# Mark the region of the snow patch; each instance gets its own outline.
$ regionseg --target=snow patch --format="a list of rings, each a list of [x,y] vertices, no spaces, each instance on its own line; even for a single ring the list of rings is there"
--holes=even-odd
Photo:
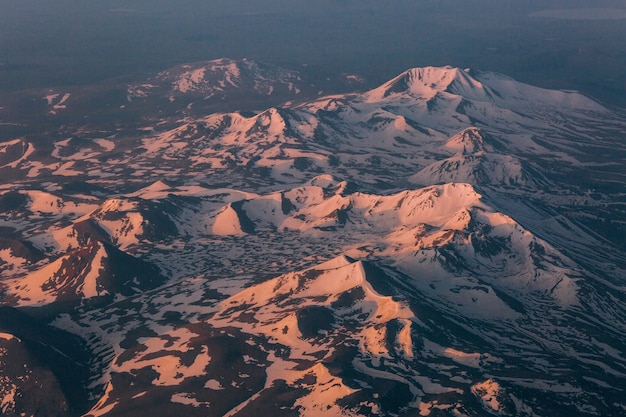
[[[0,332],[0,339],[7,340],[7,341],[16,340],[19,342],[21,340],[12,334]]]
[[[502,388],[494,379],[489,379],[485,381],[471,386],[471,391],[481,402],[486,409],[498,413],[501,409],[501,404],[499,399],[502,395]]]
[[[205,389],[216,390],[224,390],[224,388],[220,382],[221,381],[219,381],[215,379],[211,379],[207,381],[204,386]]]

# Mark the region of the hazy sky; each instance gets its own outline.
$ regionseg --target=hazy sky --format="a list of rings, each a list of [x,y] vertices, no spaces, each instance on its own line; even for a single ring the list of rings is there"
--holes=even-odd
[[[247,57],[291,67],[308,64],[327,71],[360,73],[376,84],[409,67],[446,64],[502,72],[524,81],[557,88],[576,88],[610,101],[626,103],[626,5],[625,1],[527,0],[256,0],[105,0],[101,1],[71,0],[0,0],[0,91],[46,86],[89,83],[126,74],[158,71],[179,63],[223,57]]]

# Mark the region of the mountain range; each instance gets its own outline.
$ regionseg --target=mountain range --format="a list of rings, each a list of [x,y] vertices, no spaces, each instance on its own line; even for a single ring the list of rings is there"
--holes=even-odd
[[[626,240],[626,114],[572,91],[551,91],[523,84],[501,74],[449,67],[413,68],[369,91],[357,75],[343,75],[321,84],[309,74],[248,60],[223,59],[182,65],[144,78],[123,79],[77,89],[28,90],[5,97],[0,108],[0,305],[0,409],[3,415],[92,416],[186,415],[191,416],[619,416],[626,413]]]

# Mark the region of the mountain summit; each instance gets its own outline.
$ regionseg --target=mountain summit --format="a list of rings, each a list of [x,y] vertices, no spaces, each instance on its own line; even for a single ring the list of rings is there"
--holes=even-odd
[[[441,95],[461,97],[467,101],[490,102],[514,108],[520,107],[545,106],[554,108],[563,107],[572,110],[592,110],[601,111],[602,107],[592,100],[574,92],[566,92],[543,89],[520,83],[504,75],[490,72],[484,72],[447,66],[443,67],[426,67],[409,69],[371,92],[372,97],[379,99],[406,94],[423,99],[431,99]]]
[[[383,98],[395,94],[407,93],[415,95],[424,96],[432,95],[438,92],[445,92],[460,95],[468,98],[471,97],[475,98],[480,95],[488,97],[493,94],[489,87],[484,86],[477,80],[470,75],[470,71],[448,66],[444,67],[434,67],[414,68],[406,71],[384,84],[378,90],[382,91]]]

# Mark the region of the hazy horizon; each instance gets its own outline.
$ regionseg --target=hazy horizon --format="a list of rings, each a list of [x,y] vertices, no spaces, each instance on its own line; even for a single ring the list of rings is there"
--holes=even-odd
[[[419,2],[408,0],[377,1],[321,0],[314,2],[278,0],[154,1],[107,1],[92,4],[76,0],[27,0],[0,6],[0,91],[93,83],[130,74],[153,73],[181,63],[225,57],[254,59],[293,68],[305,64],[330,73],[354,73],[365,76],[371,85],[382,82],[411,66],[448,65],[500,72],[522,81],[549,88],[576,89],[608,103],[626,107],[626,46],[623,41],[626,30],[626,5],[619,1],[572,1],[432,0]]]

